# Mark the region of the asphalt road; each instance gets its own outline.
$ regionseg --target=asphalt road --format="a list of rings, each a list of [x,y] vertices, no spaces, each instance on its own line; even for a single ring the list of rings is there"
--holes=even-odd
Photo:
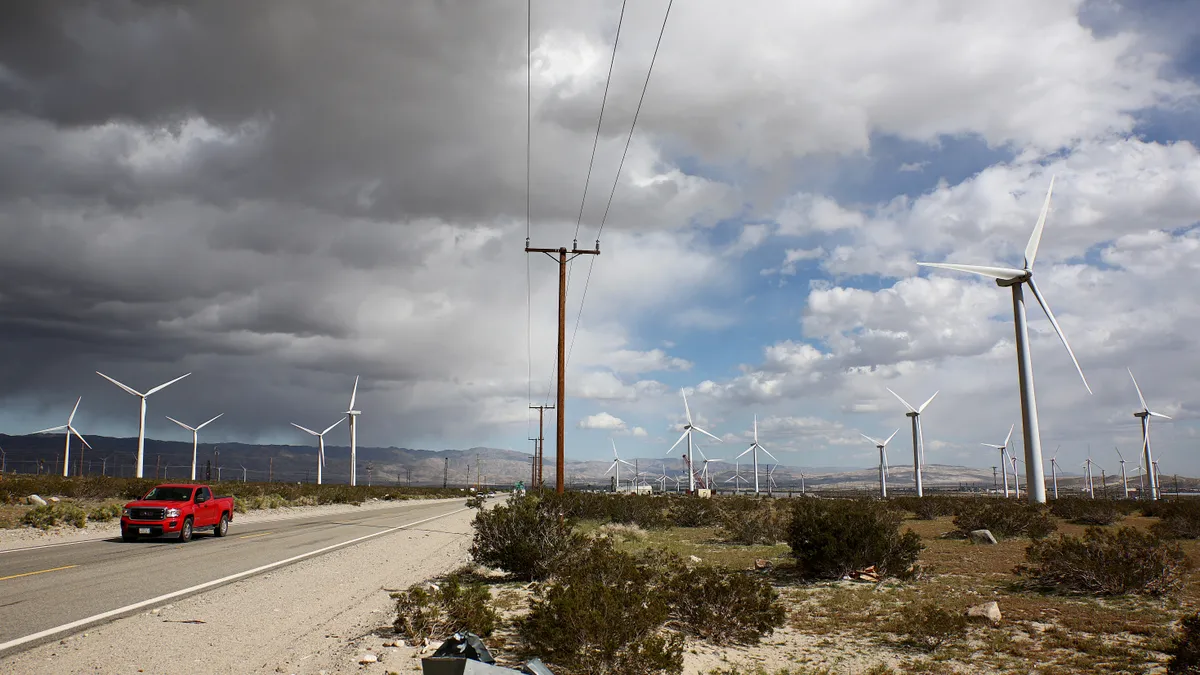
[[[152,608],[204,590],[261,572],[260,567],[278,568],[364,538],[383,536],[404,526],[435,527],[437,518],[465,509],[463,500],[433,502],[411,501],[395,507],[238,526],[236,515],[226,538],[216,538],[210,533],[199,533],[186,545],[170,539],[123,542],[117,538],[35,549],[0,551],[0,658],[45,641],[60,638],[94,624]]]

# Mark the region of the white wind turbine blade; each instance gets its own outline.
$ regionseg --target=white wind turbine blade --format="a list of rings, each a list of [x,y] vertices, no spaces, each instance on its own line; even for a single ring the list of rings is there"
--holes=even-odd
[[[32,432],[31,436],[32,435],[67,429],[68,429],[68,425],[60,425],[55,427],[54,427]]]
[[[625,460],[619,458],[615,461],[619,461],[621,463],[631,467],[634,467],[635,465]]]
[[[332,424],[323,431],[320,435],[327,433],[346,419],[345,417],[337,419],[339,420]]]
[[[980,444],[986,447],[994,449],[1004,449],[1006,446],[997,445],[993,444],[985,443],[981,442]]]
[[[87,449],[92,449],[92,447],[78,432],[74,427],[68,427],[70,433],[74,433],[74,434],[82,443]]]
[[[606,475],[611,472],[615,468],[616,468],[618,464],[618,460],[614,460],[610,465],[609,469],[602,475]]]
[[[723,442],[721,439],[710,433],[698,427],[692,426],[693,429],[710,437],[719,442]]]
[[[875,439],[860,432],[860,436],[869,441],[874,445],[878,447],[883,444],[881,442]]]
[[[128,393],[135,396],[142,397],[143,395],[139,392],[98,371],[96,371],[98,375],[106,379],[119,387]]]
[[[1048,212],[1050,207],[1055,178],[1052,176],[1048,190],[1037,222],[1029,240],[1025,252],[1025,259],[1024,263],[1027,270],[1032,269],[1038,250]]]
[[[917,413],[922,413],[927,406],[931,403],[940,391],[941,390],[937,390],[934,394],[917,409]]]
[[[1028,274],[1027,270],[1005,267],[972,265],[948,263],[934,263],[918,262],[917,265],[921,266],[965,272],[996,279],[1005,280],[1012,280],[1023,277]]]
[[[1150,416],[1157,417],[1165,419],[1174,419],[1166,415],[1152,411],[1147,411]]]
[[[185,375],[181,376],[170,381],[162,384],[149,390],[145,395],[148,396],[169,386],[185,378],[192,373],[186,373]]]
[[[619,458],[616,447],[615,446],[615,442],[616,441],[611,438],[610,437],[610,442],[612,445],[613,452],[614,454],[614,458]]]
[[[685,413],[688,425],[690,426],[692,423],[692,418],[689,407],[687,402],[686,395],[685,391],[681,387],[681,395],[682,395],[685,408]]]
[[[769,452],[766,448],[760,445],[759,448],[769,457],[777,462],[779,461],[776,457]]]
[[[164,416],[169,420],[181,427],[186,429],[190,431],[195,431],[199,428],[194,428],[179,421],[169,416]]]
[[[1114,449],[1117,453],[1120,459],[1120,460],[1124,461],[1123,457],[1124,456],[1120,453],[1119,448],[1114,448]]]
[[[223,415],[222,413],[209,420],[195,428],[198,430],[203,428]]]
[[[898,394],[889,388],[885,387],[885,389],[891,393],[895,397],[911,412],[917,412],[917,410],[913,407]]]
[[[1006,448],[1011,439],[1013,432],[1015,428],[1015,423],[1010,426],[1010,430],[1006,438],[1004,445]]]
[[[1133,375],[1131,369],[1127,368],[1127,372],[1129,372],[1131,379],[1135,386],[1143,411],[1149,411],[1148,407],[1140,389],[1136,381],[1136,379]]]
[[[757,422],[757,416],[755,413],[754,418],[754,443],[756,444],[758,443]]]
[[[69,416],[67,425],[71,425],[74,417],[77,411],[81,401],[81,395],[77,400],[77,401],[72,411]]]
[[[1026,281],[1029,287],[1048,318],[1071,358],[1089,394],[1093,393],[1073,352],[1061,328],[1044,298],[1037,287],[1032,277]]]
[[[672,445],[670,449],[668,449],[667,454],[668,454],[686,438],[689,434],[691,429],[690,428],[686,429],[676,442],[676,443]]]
[[[1059,445],[1056,449],[1055,453],[1052,457],[1052,462],[1057,456],[1057,455],[1061,449],[1061,445]]]
[[[882,445],[886,448],[887,444],[894,438],[899,431],[900,430],[899,428],[892,433],[883,443]]]
[[[354,411],[355,402],[356,398],[357,386],[359,381],[359,377],[357,376],[352,390],[352,394],[347,412]]]
[[[751,446],[741,453],[735,457],[735,459],[739,459],[743,456],[751,452],[756,447],[755,445],[751,445]]]
[[[295,427],[305,432],[314,436],[321,436],[319,433],[294,423],[290,423]]]

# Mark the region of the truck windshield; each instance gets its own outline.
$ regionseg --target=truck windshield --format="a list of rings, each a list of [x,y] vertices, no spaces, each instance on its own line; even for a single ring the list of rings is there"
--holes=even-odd
[[[153,501],[188,501],[191,497],[192,489],[183,487],[156,487],[146,494],[143,499]]]

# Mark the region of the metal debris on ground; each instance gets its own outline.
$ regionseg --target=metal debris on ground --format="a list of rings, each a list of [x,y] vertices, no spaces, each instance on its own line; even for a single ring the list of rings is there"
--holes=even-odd
[[[520,670],[516,670],[495,666],[495,661],[481,639],[471,632],[456,633],[444,641],[431,657],[422,658],[422,675],[501,675],[505,674],[554,675],[539,659],[532,659]]]

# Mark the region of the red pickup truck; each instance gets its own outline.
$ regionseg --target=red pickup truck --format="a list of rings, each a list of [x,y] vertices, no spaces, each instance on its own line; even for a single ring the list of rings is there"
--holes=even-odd
[[[140,499],[126,504],[123,509],[121,520],[122,540],[133,541],[141,536],[154,537],[177,534],[180,542],[190,541],[196,530],[212,530],[215,536],[222,537],[226,535],[234,513],[234,496],[214,496],[208,485],[181,484],[163,484],[153,488]]]

